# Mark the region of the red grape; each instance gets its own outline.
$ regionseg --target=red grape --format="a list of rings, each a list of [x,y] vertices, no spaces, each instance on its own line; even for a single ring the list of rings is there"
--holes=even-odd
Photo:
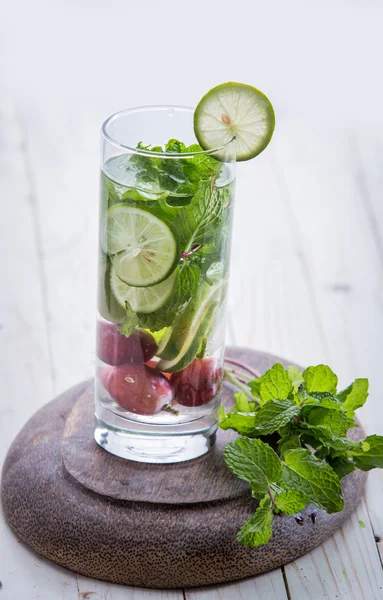
[[[100,321],[97,327],[97,355],[99,359],[108,364],[113,366],[129,363],[143,363],[151,359],[155,354],[157,350],[157,344],[151,335],[147,332],[143,330],[137,330],[131,336],[127,337],[121,334],[118,330],[116,325],[112,323]]]
[[[222,368],[219,367],[217,361],[213,359],[195,359],[192,363],[184,369],[173,374],[170,379],[177,402],[182,405],[192,407],[201,406],[206,404],[215,398],[221,389],[223,373]]]
[[[107,380],[107,387],[108,391],[117,404],[124,409],[137,414],[144,415],[152,415],[158,412],[162,406],[172,401],[173,397],[173,392],[170,383],[160,372],[145,365],[130,364],[126,364],[112,368]]]

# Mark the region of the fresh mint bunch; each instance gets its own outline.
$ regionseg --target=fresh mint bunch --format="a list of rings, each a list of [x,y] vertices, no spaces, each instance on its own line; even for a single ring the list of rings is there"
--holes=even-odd
[[[356,468],[367,471],[373,468],[383,468],[383,436],[371,435],[358,443],[347,438],[348,429],[358,426],[354,419],[356,409],[364,405],[368,396],[368,379],[357,379],[343,391],[337,392],[338,378],[327,365],[309,366],[303,373],[293,366],[286,369],[278,362],[262,376],[247,383],[246,387],[238,380],[238,385],[243,391],[235,394],[235,404],[230,412],[221,409],[219,426],[223,429],[232,429],[242,436],[226,446],[224,456],[227,466],[238,477],[248,482],[254,498],[260,501],[254,516],[242,526],[237,539],[245,545],[254,547],[267,543],[272,535],[272,520],[274,514],[296,515],[308,504],[313,504],[329,513],[340,512],[344,506],[341,479]],[[235,377],[230,373],[229,380],[235,383]]]
[[[102,175],[102,205],[104,211],[116,204],[126,203],[149,211],[165,222],[171,230],[177,242],[180,260],[173,291],[166,303],[154,312],[148,314],[134,313],[130,306],[126,305],[126,319],[119,329],[128,336],[136,327],[149,329],[154,332],[173,325],[175,318],[183,309],[196,292],[203,279],[213,284],[217,265],[227,269],[231,224],[228,218],[228,211],[233,193],[233,187],[230,183],[219,188],[216,184],[224,166],[221,162],[201,152],[201,147],[197,144],[187,146],[178,140],[172,139],[163,147],[137,145],[137,149],[158,153],[171,153],[175,158],[162,159],[152,155],[135,154],[123,160],[117,156],[119,173],[125,171],[131,187],[118,184],[104,173]],[[184,157],[184,153],[197,153],[189,157]],[[111,166],[107,173],[117,168]],[[224,277],[222,269],[219,276]]]
[[[138,192],[149,193],[157,195],[166,194],[172,197],[191,197],[198,191],[201,182],[209,180],[212,174],[218,175],[222,164],[207,154],[199,154],[203,149],[197,144],[187,146],[178,140],[172,139],[166,145],[164,149],[159,146],[152,147],[149,145],[145,146],[141,143],[137,144],[138,149],[162,154],[163,152],[174,154],[175,158],[162,159],[149,155],[137,154],[130,157],[126,164],[127,170],[135,172],[135,187]],[[197,153],[197,155],[182,159],[182,155],[187,153]],[[180,160],[176,156],[180,154]]]

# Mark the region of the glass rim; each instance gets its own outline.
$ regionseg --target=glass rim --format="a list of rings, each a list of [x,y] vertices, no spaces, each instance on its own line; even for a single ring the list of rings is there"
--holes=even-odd
[[[120,142],[115,138],[109,134],[107,130],[108,126],[121,117],[127,114],[144,111],[173,109],[185,112],[193,112],[194,114],[195,109],[191,107],[187,107],[179,105],[147,105],[143,106],[138,106],[118,111],[107,118],[102,124],[101,131],[104,138],[115,146],[125,150],[129,150],[130,153],[140,155],[166,159],[169,158],[176,158],[181,159],[201,155],[208,155],[215,154],[223,150],[236,140],[236,136],[235,135],[224,144],[216,148],[194,152],[181,153],[173,152],[163,152],[161,153],[148,150],[139,149]]]

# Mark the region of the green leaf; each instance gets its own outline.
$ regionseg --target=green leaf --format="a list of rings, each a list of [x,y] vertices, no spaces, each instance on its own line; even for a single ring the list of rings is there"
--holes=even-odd
[[[347,388],[338,394],[339,401],[343,404],[343,408],[348,412],[350,416],[353,416],[355,410],[363,406],[366,401],[368,396],[369,382],[367,378],[360,378],[362,379],[357,379]]]
[[[339,411],[344,411],[342,405],[339,401],[335,396],[329,394],[320,399],[319,400],[319,405],[320,407]]]
[[[252,412],[250,405],[250,403],[246,395],[242,392],[237,392],[234,394],[235,404],[235,408],[236,412],[240,412],[245,413]]]
[[[270,483],[278,481],[281,476],[282,470],[281,463],[277,455],[271,447],[267,444],[258,439],[239,438],[225,447],[224,454],[225,462],[231,471],[239,478],[249,482],[254,494],[257,498],[261,498],[267,493]]]
[[[278,509],[287,515],[291,515],[299,513],[310,501],[310,500],[302,491],[298,490],[294,490],[290,489],[279,494],[275,497],[275,504]]]
[[[257,398],[260,398],[260,387],[262,379],[262,375],[260,378],[253,380],[250,381],[246,384],[250,387],[252,395]]]
[[[361,528],[365,528],[366,526],[364,522],[365,521],[359,520],[358,522]]]
[[[338,457],[334,458],[328,458],[327,460],[331,467],[336,473],[341,480],[345,476],[354,471],[356,467],[355,462],[344,457]]]
[[[125,316],[124,320],[122,324],[117,327],[120,333],[127,337],[130,337],[137,327],[139,323],[139,321],[136,314],[133,310],[131,306],[127,300],[125,303]]]
[[[339,410],[321,406],[312,405],[305,407],[302,411],[302,417],[306,420],[308,424],[314,427],[319,426],[324,427],[330,430],[334,436],[345,436],[350,428],[358,426],[352,418],[348,417],[346,413]]]
[[[271,507],[263,507],[259,506],[254,514],[242,527],[238,533],[237,536],[238,541],[245,546],[254,547],[267,544],[272,536],[272,531],[273,511]]]
[[[333,393],[327,392],[310,392],[305,401],[305,403],[317,403],[325,406],[328,401],[330,407],[335,407],[335,405],[341,407],[341,403]]]
[[[299,387],[304,381],[303,375],[302,373],[297,367],[293,366],[289,366],[287,369],[288,374],[291,380],[294,390],[297,391]]]
[[[280,363],[276,363],[273,367],[266,372],[261,378],[260,387],[260,391],[261,405],[270,400],[283,400],[287,398],[292,388],[292,383],[288,373]]]
[[[239,413],[226,413],[223,419],[222,417],[218,424],[222,430],[226,430],[231,429],[244,436],[252,434],[255,430],[255,415],[246,415]]]
[[[150,330],[147,330],[152,336],[157,344],[160,344],[161,341],[167,334],[169,330],[168,326],[163,328],[155,332],[151,332]]]
[[[188,206],[178,213],[173,222],[173,228],[181,247],[182,252],[190,250],[193,246],[210,243],[216,238],[220,238],[221,232],[219,226],[224,213],[224,203],[228,192],[226,188],[219,188],[215,187],[213,178],[201,183],[197,191]]]
[[[306,388],[308,392],[329,392],[333,393],[336,392],[338,378],[328,366],[321,364],[317,366],[310,366],[303,372]]]
[[[270,434],[277,430],[281,427],[289,423],[291,419],[299,414],[301,408],[292,401],[287,399],[285,400],[270,400],[258,410],[255,416],[255,426],[259,435],[265,435]]]
[[[268,493],[259,501],[259,507],[264,508],[272,508],[272,504],[271,499]]]
[[[289,489],[298,490],[307,496],[312,503],[330,513],[338,512],[342,510],[344,506],[344,502],[342,494],[342,488],[338,477],[328,464],[318,459],[309,451],[301,448],[287,451],[284,456],[283,473],[282,481],[280,485]]]
[[[183,152],[185,148],[185,144],[181,142],[176,139],[172,139],[167,142],[167,143],[165,147],[165,151],[169,153],[179,153]]]
[[[332,449],[336,453],[347,455],[352,450],[355,445],[353,441],[341,436],[336,436],[327,426],[315,426],[305,422],[301,422],[300,429],[302,434],[306,439],[306,435],[314,439],[310,442],[304,441],[315,448],[320,444]]]
[[[300,433],[293,428],[294,427],[289,427],[287,432],[282,435],[279,431],[281,437],[278,443],[278,449],[279,455],[283,458],[284,454],[289,450],[299,448],[301,447]]]
[[[374,468],[383,468],[383,436],[377,435],[371,435],[355,445],[351,452],[354,458],[355,463],[358,468],[364,471],[368,471]]]

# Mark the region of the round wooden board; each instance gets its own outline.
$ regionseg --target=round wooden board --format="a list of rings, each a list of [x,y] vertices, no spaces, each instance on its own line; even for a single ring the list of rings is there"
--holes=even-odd
[[[96,445],[92,436],[93,427],[91,382],[84,382],[66,392],[36,413],[16,438],[9,451],[3,468],[1,493],[6,518],[18,537],[34,550],[61,565],[86,576],[113,582],[138,586],[168,588],[195,586],[219,583],[254,575],[276,568],[310,551],[331,535],[353,511],[361,497],[366,477],[365,473],[357,470],[343,480],[345,507],[342,513],[329,515],[319,510],[315,524],[308,516],[311,507],[305,508],[303,525],[298,525],[293,517],[274,516],[273,537],[267,545],[252,549],[241,546],[236,540],[236,532],[255,510],[256,505],[246,486],[228,473],[222,459],[222,449],[233,434],[219,431],[216,449],[196,460],[175,465],[142,465],[114,457]],[[251,350],[228,348],[227,355],[243,360],[262,372],[281,359]],[[232,391],[226,386],[224,397],[226,403],[231,403]],[[352,431],[354,440],[362,437],[364,432],[359,428]]]

